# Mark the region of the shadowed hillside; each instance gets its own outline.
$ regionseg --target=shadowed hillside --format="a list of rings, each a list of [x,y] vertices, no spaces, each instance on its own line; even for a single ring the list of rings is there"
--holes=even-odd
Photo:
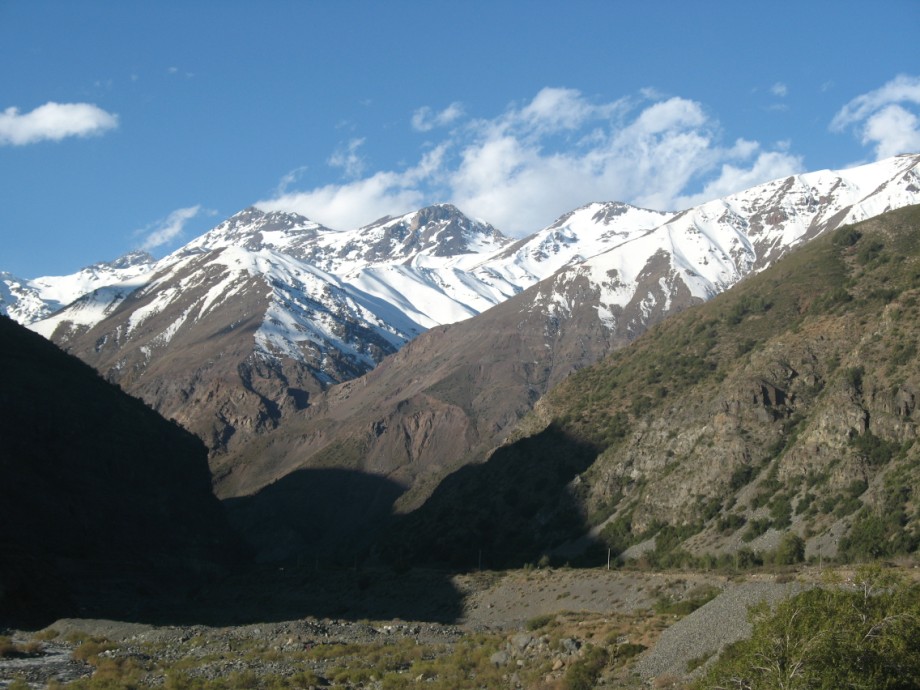
[[[201,577],[217,572],[237,554],[237,541],[211,488],[205,448],[199,440],[102,379],[91,368],[44,339],[4,317],[0,319],[0,495],[0,549],[3,559],[0,571],[0,611],[6,615],[30,618],[133,605],[130,600],[194,584]]]
[[[358,472],[324,470],[296,472],[253,496],[231,502],[233,521],[256,548],[246,554],[212,491],[204,446],[198,439],[102,379],[88,366],[3,316],[0,320],[0,525],[0,624],[41,625],[63,616],[102,617],[143,622],[228,624],[322,616],[452,621],[459,615],[462,597],[443,572],[415,572],[404,578],[389,570],[368,572],[351,567],[363,560],[376,526],[385,524],[403,487],[393,482]],[[301,560],[283,568],[254,565],[248,556]],[[304,559],[321,551],[324,559]]]
[[[397,564],[445,563],[459,569],[516,567],[528,562],[536,562],[549,546],[584,528],[582,516],[567,487],[574,478],[589,467],[597,452],[596,446],[573,438],[563,431],[551,425],[541,432],[516,444],[498,449],[486,463],[463,467],[445,479],[423,506],[409,514],[398,517],[380,545],[380,553],[384,559]]]

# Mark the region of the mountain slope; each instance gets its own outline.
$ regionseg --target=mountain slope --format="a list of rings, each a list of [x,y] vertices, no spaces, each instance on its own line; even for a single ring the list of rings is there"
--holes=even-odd
[[[120,385],[201,436],[212,449],[221,453],[247,436],[276,427],[286,415],[306,406],[326,386],[358,377],[429,327],[468,318],[502,301],[566,263],[582,258],[578,251],[595,251],[652,226],[668,216],[619,204],[596,204],[574,212],[549,229],[513,246],[491,226],[467,218],[451,205],[434,206],[399,218],[388,218],[354,231],[334,231],[295,215],[246,209],[156,264],[143,283],[132,281],[99,288],[31,327],[84,359]]]
[[[847,219],[918,197],[918,156],[909,156],[842,173],[818,173],[776,181],[677,215],[656,228],[614,232],[612,248],[572,265],[469,321],[428,331],[363,378],[331,389],[313,408],[294,419],[286,429],[220,460],[218,491],[223,495],[239,495],[252,491],[299,467],[350,466],[396,479],[408,487],[397,506],[403,511],[418,506],[445,475],[470,462],[481,462],[540,397],[571,372],[632,341],[650,325],[709,298],[776,260],[790,246]],[[548,238],[567,223],[566,217],[539,235]],[[581,211],[582,220],[597,215],[595,208]],[[524,255],[526,242],[515,250]]]
[[[353,231],[332,231],[300,217],[247,209],[160,263],[153,279],[123,300],[90,330],[68,330],[68,316],[79,304],[35,326],[206,440],[210,448],[220,496],[248,495],[298,469],[360,469],[405,486],[395,506],[399,512],[418,507],[446,475],[467,464],[482,462],[548,389],[571,373],[637,338],[647,327],[721,292],[770,265],[791,248],[850,219],[863,218],[920,198],[919,156],[902,156],[846,171],[823,171],[777,180],[672,216],[618,204],[593,204],[577,210],[529,238],[511,244],[486,225],[466,218],[445,204]]]
[[[300,216],[246,209],[157,263],[142,282],[118,283],[85,295],[65,309],[31,327],[86,360],[112,380],[202,437],[212,450],[223,451],[243,437],[275,427],[286,414],[310,404],[311,398],[330,384],[351,379],[367,371],[439,318],[461,318],[492,303],[487,299],[469,309],[467,292],[483,292],[460,283],[463,291],[447,289],[439,274],[456,275],[458,262],[471,262],[509,242],[490,226],[467,219],[451,206],[438,206],[351,232],[329,230]],[[404,286],[365,275],[370,270],[417,274],[408,301],[398,290]]]
[[[714,562],[725,553],[747,561],[777,548],[789,532],[802,539],[805,556],[861,558],[915,551],[920,543],[920,449],[915,407],[920,386],[916,344],[920,335],[920,207],[912,206],[820,237],[718,298],[669,319],[600,363],[577,372],[542,399],[511,442],[478,468],[465,468],[463,481],[445,481],[422,508],[399,521],[383,541],[383,552],[398,550],[401,558],[451,560],[451,554],[470,554],[471,545],[488,545],[491,559],[519,563],[551,552],[569,560],[593,548],[642,556],[655,566]],[[533,482],[543,477],[537,506],[522,502],[515,489]],[[581,448],[582,461],[559,475],[560,448]]]
[[[63,276],[47,276],[25,280],[8,273],[0,273],[0,314],[6,315],[18,322],[26,324],[43,319],[82,296],[110,285],[138,279],[150,272],[155,262],[154,258],[145,252],[135,251],[113,261],[95,264],[84,268],[74,274]]]
[[[0,400],[0,508],[2,566],[0,570],[0,614],[31,622],[47,614],[57,618],[81,606],[97,612],[101,606],[109,613],[168,588],[193,586],[200,576],[230,563],[238,546],[223,511],[211,491],[205,448],[199,440],[100,378],[91,368],[5,317],[0,317],[0,366],[4,382]]]

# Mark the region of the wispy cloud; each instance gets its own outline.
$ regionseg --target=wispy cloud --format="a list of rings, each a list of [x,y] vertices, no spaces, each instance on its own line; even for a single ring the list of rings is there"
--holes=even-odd
[[[118,126],[118,116],[107,112],[93,104],[83,103],[75,103],[65,104],[49,102],[27,113],[22,113],[15,107],[6,108],[0,115],[0,145],[25,145],[47,140],[58,141],[68,137],[83,137],[101,134]]]
[[[427,132],[435,128],[449,125],[456,121],[464,115],[463,105],[458,102],[454,102],[444,109],[438,112],[433,111],[430,107],[424,106],[416,110],[413,114],[411,121],[412,126],[416,131]]]
[[[444,148],[439,147],[424,155],[417,165],[402,171],[381,171],[370,176],[341,185],[332,184],[305,191],[296,192],[290,191],[268,200],[260,201],[256,205],[266,210],[278,210],[298,212],[316,221],[337,229],[347,229],[361,226],[384,216],[399,214],[423,206],[428,200],[424,189],[426,181],[431,181],[442,164]]]
[[[786,84],[781,82],[777,82],[770,88],[770,92],[775,96],[782,98],[788,95],[788,88]]]
[[[275,196],[281,196],[287,194],[290,187],[296,183],[309,168],[309,166],[300,166],[285,174],[281,179],[275,189]]]
[[[859,137],[862,144],[874,147],[877,159],[904,153],[920,152],[920,120],[917,115],[920,104],[920,76],[900,75],[878,89],[854,98],[836,113],[830,125],[831,131],[842,132],[852,128]]]
[[[286,191],[259,203],[262,208],[295,211],[334,228],[357,227],[384,215],[396,215],[435,201],[450,201],[471,215],[487,219],[505,232],[518,235],[536,231],[564,212],[591,201],[618,200],[663,210],[675,210],[803,169],[802,160],[783,147],[768,151],[757,142],[740,139],[727,146],[721,143],[720,123],[698,102],[645,89],[634,97],[600,103],[571,88],[544,88],[527,102],[514,104],[495,117],[472,119],[463,114],[451,115],[451,130],[415,164],[400,170],[377,171],[346,182],[298,192]],[[339,148],[330,162],[348,170],[352,141]],[[437,113],[416,111],[411,120],[415,129],[438,120]]]
[[[328,160],[330,166],[341,168],[347,178],[359,178],[366,168],[366,164],[362,156],[359,155],[358,150],[363,144],[365,140],[364,138],[354,138],[344,145],[339,147]]]
[[[200,204],[192,207],[182,208],[173,211],[166,217],[156,221],[143,228],[136,231],[134,235],[141,235],[145,237],[139,247],[145,251],[149,251],[167,244],[181,236],[187,222],[198,215],[202,210]]]
[[[177,75],[181,73],[185,78],[190,79],[196,75],[192,72],[186,71],[182,72],[179,67],[171,66],[166,70],[169,75]]]

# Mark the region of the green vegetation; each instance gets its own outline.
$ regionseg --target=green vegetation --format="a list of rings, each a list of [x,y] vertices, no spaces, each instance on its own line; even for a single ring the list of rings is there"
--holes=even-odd
[[[840,542],[840,553],[844,560],[856,561],[889,557],[900,554],[915,552],[920,546],[920,532],[915,522],[911,524],[908,511],[914,496],[915,477],[912,473],[916,464],[902,466],[900,470],[887,476],[881,502],[875,507],[865,506],[857,514],[849,533]]]
[[[555,616],[551,614],[543,614],[534,617],[528,620],[525,625],[526,629],[530,631],[535,631],[548,625],[554,621]]]
[[[712,301],[667,320],[598,364],[578,371],[545,397],[545,407],[563,432],[596,445],[601,451],[577,490],[592,526],[612,517],[599,534],[603,544],[617,554],[657,534],[655,548],[638,560],[649,567],[719,567],[727,560],[683,545],[690,536],[703,532],[693,545],[738,534],[747,543],[773,529],[793,535],[774,552],[755,554],[754,560],[780,564],[803,560],[802,541],[821,534],[841,519],[850,533],[839,541],[841,560],[856,560],[914,552],[920,541],[920,498],[907,490],[920,480],[920,470],[901,477],[899,490],[886,489],[882,508],[872,487],[917,460],[912,419],[919,382],[914,365],[920,340],[920,209],[913,207],[831,233],[786,256],[768,271],[751,277]],[[694,480],[719,462],[725,479]],[[664,492],[686,496],[678,508]],[[637,514],[646,526],[651,519],[654,528],[634,529]],[[679,482],[700,482],[686,492]],[[591,491],[591,482],[600,482],[605,491]],[[603,502],[601,495],[615,495],[616,501]]]
[[[691,590],[683,599],[675,599],[665,596],[660,597],[656,602],[654,607],[655,613],[674,616],[686,616],[710,601],[721,593],[721,588],[709,585],[702,585]]]
[[[754,314],[761,314],[769,310],[772,305],[771,302],[761,295],[755,294],[745,294],[730,307],[725,317],[726,322],[731,325],[736,325],[741,323],[746,316]]]
[[[605,648],[592,646],[585,651],[584,655],[571,666],[567,672],[564,681],[565,690],[593,690],[600,675],[608,663],[609,655]]]
[[[888,463],[891,459],[901,452],[902,448],[901,444],[878,437],[871,430],[867,430],[862,434],[854,436],[850,441],[851,445],[868,464],[875,467]]]
[[[750,690],[860,688],[896,690],[920,687],[920,586],[895,579],[877,567],[860,569],[853,587],[836,584],[807,590],[781,603],[773,610],[764,604],[753,608],[750,615],[753,626],[752,637],[728,647],[695,686],[700,690],[714,688],[746,688]]]
[[[778,565],[789,565],[803,562],[805,558],[805,542],[801,537],[794,533],[786,533],[783,537],[774,554],[773,561]]]

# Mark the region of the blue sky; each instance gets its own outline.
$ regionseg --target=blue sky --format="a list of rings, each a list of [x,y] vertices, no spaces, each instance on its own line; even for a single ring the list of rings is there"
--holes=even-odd
[[[617,200],[672,211],[790,173],[846,166],[920,148],[920,1],[752,2],[437,1],[186,1],[0,0],[0,269],[25,277],[67,273],[140,247],[161,256],[248,205],[294,210],[334,228],[348,228],[445,200],[515,236],[535,231],[570,209],[591,201]]]

